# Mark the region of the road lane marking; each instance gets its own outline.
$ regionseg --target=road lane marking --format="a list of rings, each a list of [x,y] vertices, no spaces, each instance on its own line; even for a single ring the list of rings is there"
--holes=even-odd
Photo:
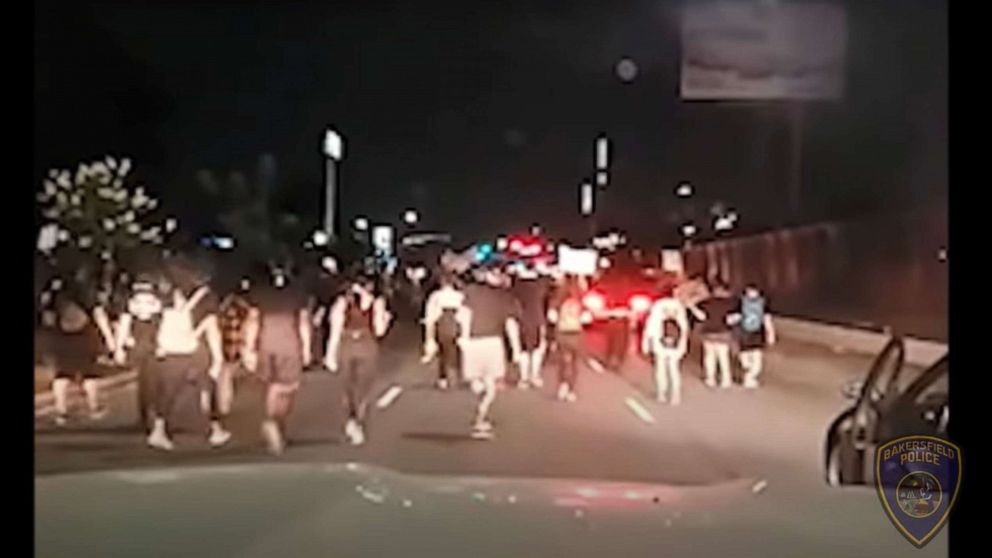
[[[627,407],[639,418],[643,421],[650,424],[655,424],[655,419],[650,413],[642,404],[632,397],[627,397],[625,400]]]
[[[377,400],[377,409],[384,409],[393,403],[403,391],[401,387],[393,385]]]
[[[605,369],[601,363],[597,360],[593,358],[589,358],[588,361],[589,366],[596,372],[600,374],[605,374]]]

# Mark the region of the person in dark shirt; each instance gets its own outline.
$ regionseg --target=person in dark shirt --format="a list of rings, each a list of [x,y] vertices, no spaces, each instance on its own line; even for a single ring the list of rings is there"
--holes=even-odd
[[[460,344],[463,360],[463,376],[471,383],[473,391],[480,396],[473,425],[473,437],[485,439],[492,436],[493,427],[489,419],[489,410],[496,397],[497,382],[505,377],[506,356],[503,340],[504,332],[510,343],[513,362],[520,362],[521,348],[519,330],[520,312],[518,303],[511,293],[503,287],[505,280],[496,269],[480,269],[474,275],[475,284],[469,285],[465,290],[465,302],[459,314],[460,334]]]
[[[733,340],[733,334],[729,316],[734,313],[738,302],[731,295],[728,286],[720,282],[716,282],[710,289],[710,295],[698,304],[701,315],[700,332],[703,344],[703,363],[706,377],[705,382],[707,386],[711,388],[716,387],[716,377],[718,369],[720,374],[720,388],[729,388],[732,384],[732,374],[730,353]]]
[[[265,403],[266,417],[262,426],[262,433],[272,453],[280,455],[285,445],[285,424],[301,382],[303,369],[311,363],[311,323],[307,295],[304,289],[293,283],[282,269],[274,269],[269,277],[258,281],[251,294],[252,307],[250,311],[246,329],[246,346],[247,364],[249,368],[258,370],[260,376],[267,384]]]
[[[101,355],[108,355],[114,350],[114,340],[108,314],[97,298],[95,285],[88,281],[83,269],[73,280],[58,281],[59,288],[53,291],[54,324],[51,350],[56,372],[52,387],[56,412],[56,424],[63,425],[68,422],[68,390],[74,380],[81,379],[91,420],[98,420],[107,414],[100,402],[98,380],[100,373],[96,359]]]
[[[543,386],[541,372],[547,345],[547,316],[550,287],[549,279],[538,274],[532,266],[526,266],[518,271],[512,289],[520,310],[520,327],[521,355],[519,363],[519,387],[526,390],[532,385],[539,388]]]
[[[148,433],[153,425],[153,404],[155,400],[153,372],[158,329],[160,325],[163,302],[156,291],[154,279],[146,276],[139,276],[131,287],[131,293],[120,316],[116,335],[115,350],[115,362],[120,365],[130,364],[137,371],[137,396],[140,426]]]
[[[384,297],[376,293],[374,277],[360,274],[347,285],[346,291],[337,298],[330,311],[330,332],[325,358],[325,366],[333,373],[340,371],[344,374],[346,404],[348,417],[344,433],[352,445],[362,445],[365,439],[368,394],[378,374],[378,340],[386,334],[392,319]]]

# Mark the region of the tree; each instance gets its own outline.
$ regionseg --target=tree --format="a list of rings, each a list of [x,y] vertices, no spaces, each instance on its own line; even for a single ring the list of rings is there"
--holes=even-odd
[[[43,221],[37,247],[40,252],[61,262],[77,262],[97,257],[110,261],[117,259],[123,253],[137,251],[140,247],[162,245],[166,234],[175,229],[175,221],[155,222],[153,216],[159,201],[148,195],[144,187],[131,184],[128,178],[132,163],[126,158],[119,161],[109,156],[104,160],[89,164],[81,163],[74,174],[68,170],[52,169],[43,181],[42,188],[37,195]]]

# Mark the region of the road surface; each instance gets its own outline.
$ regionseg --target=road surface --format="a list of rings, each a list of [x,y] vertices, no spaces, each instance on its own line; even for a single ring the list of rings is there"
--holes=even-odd
[[[597,358],[602,342],[592,333],[586,343],[589,354],[580,373],[577,403],[554,401],[555,362],[545,365],[543,390],[503,389],[493,408],[496,438],[486,442],[468,437],[474,399],[467,390],[441,392],[433,388],[434,368],[419,364],[417,331],[404,325],[391,332],[383,352],[382,373],[373,391],[373,399],[383,404],[372,411],[366,446],[355,448],[343,443],[340,377],[325,371],[307,373],[287,428],[291,445],[281,458],[267,455],[260,438],[261,386],[251,378],[241,380],[228,426],[235,438],[222,449],[209,449],[203,435],[196,432],[176,435],[177,450],[169,455],[146,448],[136,429],[133,386],[110,394],[111,415],[96,424],[83,421],[58,430],[47,416],[36,419],[35,469],[40,508],[45,509],[43,498],[58,499],[60,478],[93,471],[186,470],[196,466],[353,463],[420,478],[483,478],[511,480],[640,483],[686,491],[735,486],[746,497],[738,514],[725,521],[743,530],[741,536],[776,555],[790,555],[789,549],[796,540],[814,541],[824,556],[901,556],[910,551],[922,556],[946,556],[946,530],[918,552],[889,523],[872,488],[831,489],[823,483],[823,443],[827,425],[845,406],[840,387],[865,373],[871,359],[783,341],[768,354],[762,389],[711,390],[703,385],[697,351],[683,365],[683,405],[674,408],[655,403],[649,363],[632,355],[619,374],[603,371]],[[774,529],[747,524],[750,517],[774,517]],[[205,431],[205,422],[189,412],[188,427]]]

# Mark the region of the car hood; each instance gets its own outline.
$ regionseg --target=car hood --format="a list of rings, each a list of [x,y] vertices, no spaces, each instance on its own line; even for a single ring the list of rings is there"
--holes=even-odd
[[[270,464],[137,470],[44,476],[35,478],[36,556],[154,557],[159,556],[209,557],[450,556],[706,556],[724,553],[736,556],[766,556],[771,548],[803,556],[837,546],[837,531],[831,525],[810,527],[787,506],[766,497],[767,482],[749,478],[708,486],[676,486],[561,479],[530,479],[412,475],[355,463],[345,464]]]

